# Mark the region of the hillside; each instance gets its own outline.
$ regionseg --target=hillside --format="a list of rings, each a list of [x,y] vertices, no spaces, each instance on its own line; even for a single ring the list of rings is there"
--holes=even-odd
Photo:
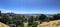
[[[0,23],[0,27],[9,27],[9,26],[1,22]]]
[[[37,27],[60,27],[60,20],[54,20],[56,21],[44,22],[43,23],[38,25]]]

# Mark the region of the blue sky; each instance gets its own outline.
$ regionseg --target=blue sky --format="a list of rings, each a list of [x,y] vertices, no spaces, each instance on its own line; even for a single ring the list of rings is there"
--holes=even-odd
[[[0,9],[3,13],[12,12],[20,14],[35,14],[40,13],[47,14],[51,14],[60,13],[60,0],[0,0]]]

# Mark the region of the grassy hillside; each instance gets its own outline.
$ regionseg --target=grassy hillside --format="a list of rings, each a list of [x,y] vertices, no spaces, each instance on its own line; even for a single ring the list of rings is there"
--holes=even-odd
[[[56,21],[44,22],[43,23],[38,25],[37,27],[60,27],[60,20],[54,20]]]
[[[0,22],[0,27],[9,27],[9,26],[5,24]]]

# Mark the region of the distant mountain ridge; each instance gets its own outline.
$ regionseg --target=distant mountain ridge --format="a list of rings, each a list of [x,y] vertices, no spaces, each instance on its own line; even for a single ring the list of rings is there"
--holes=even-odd
[[[41,14],[20,14],[18,15],[30,16],[36,16]],[[55,14],[44,14],[47,16],[53,16]],[[11,15],[15,15],[15,13],[7,13],[5,14]]]
[[[21,15],[28,16],[35,16],[39,14],[23,14]],[[44,14],[47,16],[53,16],[53,14]]]

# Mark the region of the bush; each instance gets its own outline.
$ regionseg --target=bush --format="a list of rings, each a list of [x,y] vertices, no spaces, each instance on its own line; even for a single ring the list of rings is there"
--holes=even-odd
[[[56,14],[52,17],[54,17],[54,20],[56,20],[60,19],[60,14]]]
[[[37,22],[33,22],[32,25],[32,27],[37,27],[38,23]]]

